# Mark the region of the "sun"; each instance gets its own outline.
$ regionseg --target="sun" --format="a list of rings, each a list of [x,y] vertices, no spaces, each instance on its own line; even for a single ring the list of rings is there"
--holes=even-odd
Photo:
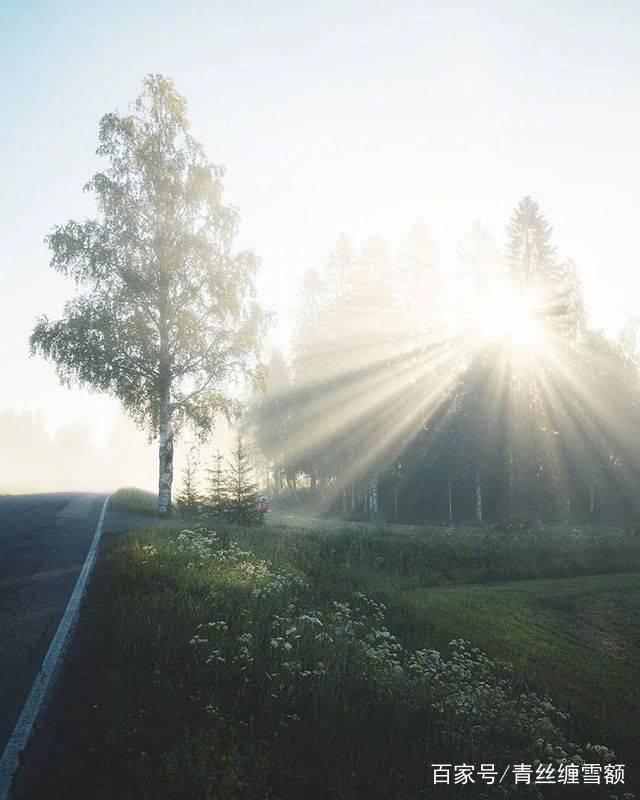
[[[536,350],[544,343],[545,331],[540,316],[540,303],[533,293],[511,286],[503,286],[488,293],[479,299],[473,333],[480,343],[484,345],[489,343],[506,344],[515,349],[526,351]]]

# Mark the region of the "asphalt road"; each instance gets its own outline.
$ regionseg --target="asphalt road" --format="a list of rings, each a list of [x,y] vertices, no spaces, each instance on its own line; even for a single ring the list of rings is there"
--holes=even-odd
[[[0,496],[0,754],[2,752],[20,713],[66,606],[91,544],[105,495],[95,494],[57,493],[19,496]]]

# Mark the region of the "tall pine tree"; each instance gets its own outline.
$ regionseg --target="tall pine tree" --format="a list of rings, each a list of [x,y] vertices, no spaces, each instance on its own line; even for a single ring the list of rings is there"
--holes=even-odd
[[[544,283],[549,279],[554,270],[556,253],[551,243],[552,228],[537,204],[531,197],[527,196],[520,200],[507,225],[507,260],[512,280],[518,284],[526,286]]]

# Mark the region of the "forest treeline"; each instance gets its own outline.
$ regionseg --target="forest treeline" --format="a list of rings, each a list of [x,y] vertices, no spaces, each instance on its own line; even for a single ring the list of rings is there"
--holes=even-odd
[[[396,255],[378,238],[370,238],[357,253],[341,235],[321,271],[309,271],[304,278],[289,359],[274,351],[267,368],[264,390],[253,400],[244,425],[253,440],[264,486],[272,492],[351,516],[375,516],[406,521],[633,519],[640,509],[640,389],[635,321],[629,321],[615,340],[592,328],[585,312],[581,282],[574,262],[558,257],[549,222],[533,199],[524,197],[506,224],[506,243],[499,251],[489,231],[475,221],[459,246],[455,270],[441,271],[437,247],[424,224],[416,223]]]

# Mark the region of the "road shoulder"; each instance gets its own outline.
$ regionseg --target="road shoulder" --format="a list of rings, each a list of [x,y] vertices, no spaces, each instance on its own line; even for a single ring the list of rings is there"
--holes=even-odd
[[[101,649],[107,645],[99,633],[99,622],[103,608],[113,600],[113,588],[109,583],[106,557],[127,532],[160,523],[156,517],[126,511],[108,509],[95,565],[79,610],[77,624],[62,658],[59,670],[34,726],[33,733],[25,750],[22,754],[10,797],[14,800],[57,800],[54,787],[63,783],[55,778],[63,763],[66,771],[73,762],[72,738],[81,729],[87,736],[96,722],[96,713],[102,706],[104,699],[99,693],[100,682],[93,680],[104,660]],[[79,784],[70,796],[66,791],[64,798],[89,796]],[[173,520],[166,520],[161,523],[171,529],[180,524]],[[75,770],[78,777],[86,773],[86,769]]]

